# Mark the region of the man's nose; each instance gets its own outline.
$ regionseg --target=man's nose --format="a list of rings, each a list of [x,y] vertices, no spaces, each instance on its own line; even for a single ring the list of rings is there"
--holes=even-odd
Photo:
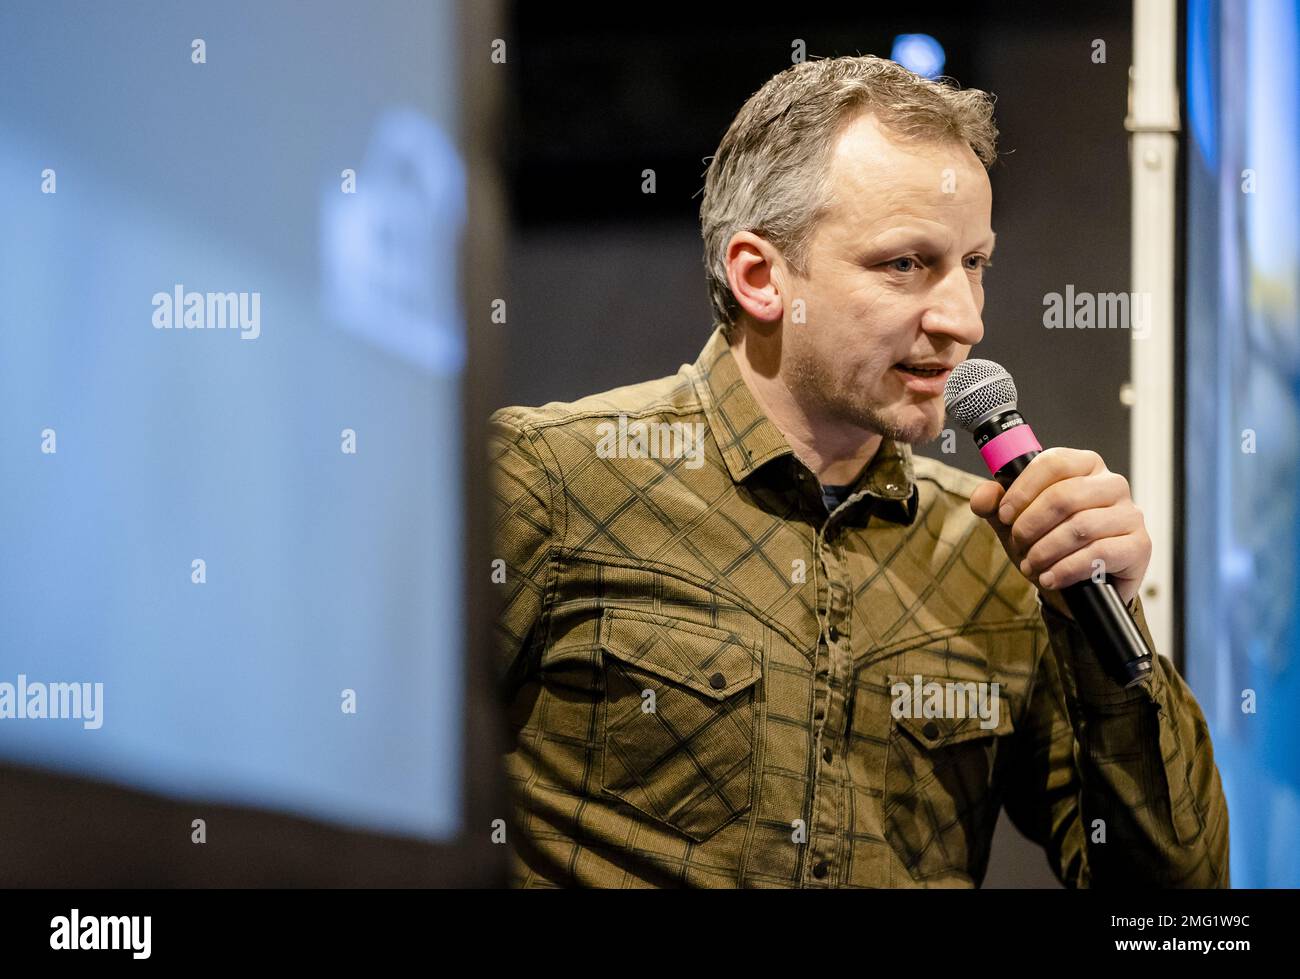
[[[936,284],[931,296],[931,301],[922,319],[922,327],[925,332],[948,336],[960,343],[972,347],[980,342],[983,336],[982,311],[982,294],[978,285],[972,282],[969,273],[961,266],[952,271]]]

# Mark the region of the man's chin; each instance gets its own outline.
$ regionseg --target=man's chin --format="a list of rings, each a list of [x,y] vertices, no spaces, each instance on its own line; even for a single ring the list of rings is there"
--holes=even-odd
[[[932,426],[927,426],[920,429],[902,429],[897,434],[889,436],[895,440],[916,447],[935,441],[942,433],[942,428],[936,428]]]
[[[921,445],[935,440],[942,434],[944,417],[942,412],[935,414],[916,407],[910,407],[902,411],[883,418],[878,418],[872,427],[884,437],[910,445]]]
[[[828,405],[828,414],[865,432],[875,433],[889,439],[911,445],[923,444],[934,440],[942,434],[945,415],[941,397],[937,397],[918,403],[914,402],[894,403],[879,407],[857,400],[840,399],[835,403]]]

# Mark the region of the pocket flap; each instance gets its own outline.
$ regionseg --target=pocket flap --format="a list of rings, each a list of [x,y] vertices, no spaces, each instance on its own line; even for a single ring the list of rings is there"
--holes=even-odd
[[[636,668],[678,683],[712,699],[721,701],[756,682],[761,674],[761,649],[758,643],[719,629],[665,616],[623,609],[609,609],[603,613],[600,631],[600,645],[612,656]]]
[[[1014,731],[1010,701],[1001,695],[1001,683],[994,687],[995,681],[932,675],[891,675],[887,677],[890,692],[892,716],[914,739],[927,748],[936,748],[982,737],[1004,736]],[[927,707],[930,713],[942,716],[927,716]]]

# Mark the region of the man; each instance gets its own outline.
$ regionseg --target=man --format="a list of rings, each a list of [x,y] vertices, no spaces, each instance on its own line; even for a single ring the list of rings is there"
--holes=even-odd
[[[996,135],[988,96],[923,80],[887,60],[852,57],[796,65],[773,78],[741,108],[709,166],[701,215],[716,330],[697,360],[672,376],[562,404],[502,409],[493,416],[499,558],[506,564],[499,632],[514,744],[507,757],[517,812],[510,833],[518,886],[976,887],[982,882],[999,808],[1046,851],[1053,871],[1066,886],[1228,886],[1228,817],[1204,718],[1185,683],[1163,658],[1143,684],[1126,690],[1107,676],[1058,593],[1102,561],[1150,644],[1138,593],[1152,547],[1126,482],[1092,452],[1057,447],[1038,456],[1009,490],[910,452],[942,431],[944,379],[982,338],[983,271],[994,249],[988,176]]]

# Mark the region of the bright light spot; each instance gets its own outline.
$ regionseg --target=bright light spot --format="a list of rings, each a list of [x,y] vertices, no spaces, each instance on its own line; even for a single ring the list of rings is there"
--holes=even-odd
[[[943,48],[934,37],[924,34],[903,34],[895,38],[891,53],[891,59],[919,75],[932,79],[942,74],[946,56]]]

